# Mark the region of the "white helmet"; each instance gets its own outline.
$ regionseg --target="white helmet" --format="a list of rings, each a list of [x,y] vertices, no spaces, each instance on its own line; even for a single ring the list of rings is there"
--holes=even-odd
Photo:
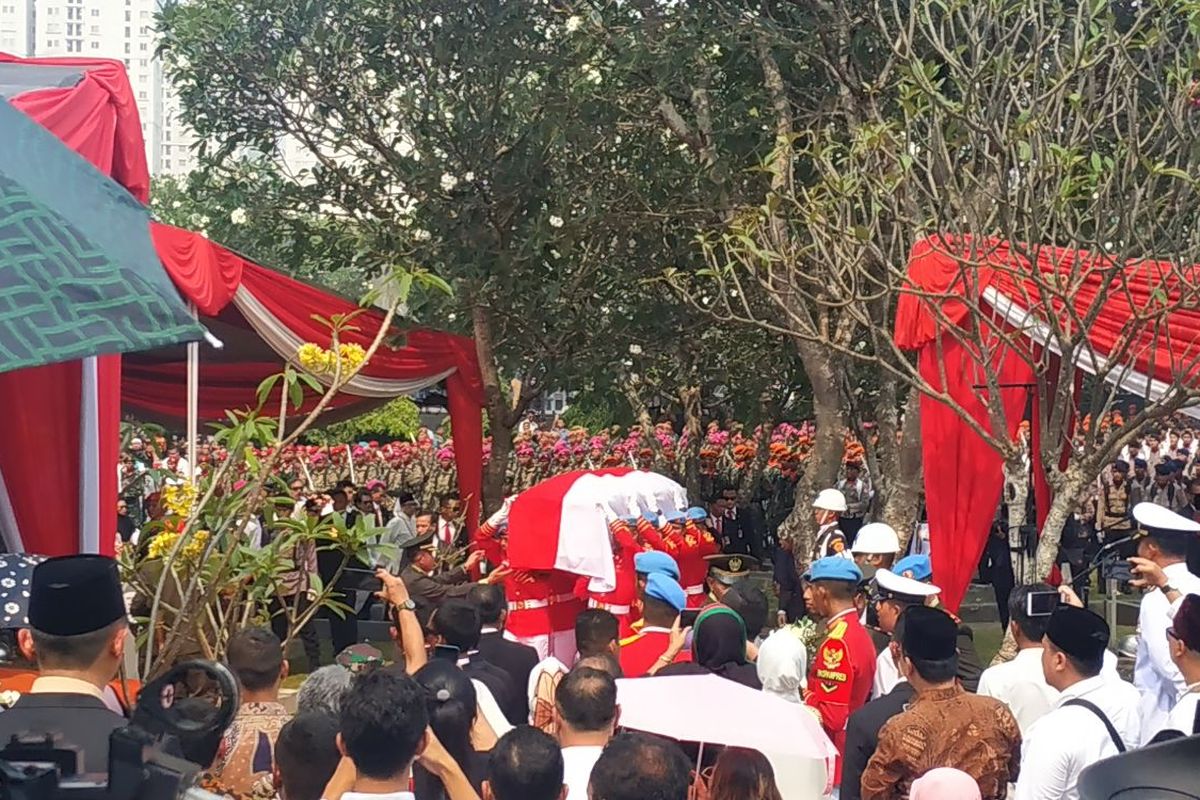
[[[839,490],[830,488],[821,490],[813,504],[813,508],[823,510],[840,513],[847,511],[847,505],[844,494]]]
[[[895,554],[900,550],[900,546],[897,533],[892,527],[884,523],[874,522],[863,525],[859,530],[850,551],[855,554]]]

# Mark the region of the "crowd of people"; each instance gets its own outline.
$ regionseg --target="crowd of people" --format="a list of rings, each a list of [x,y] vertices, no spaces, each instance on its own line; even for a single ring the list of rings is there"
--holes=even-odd
[[[787,786],[767,752],[671,741],[621,727],[621,681],[711,675],[808,709],[835,750],[828,786],[836,797],[849,798],[1077,798],[1082,770],[1106,757],[1198,729],[1196,687],[1200,685],[1200,578],[1189,573],[1184,556],[1200,524],[1150,502],[1133,507],[1138,555],[1131,559],[1135,585],[1144,589],[1134,684],[1120,679],[1110,649],[1111,630],[1069,587],[1023,586],[1010,597],[1011,629],[1020,649],[1013,660],[982,670],[969,627],[942,606],[927,555],[902,556],[896,532],[879,522],[838,527],[850,505],[839,490],[825,490],[813,503],[824,551],[797,560],[795,585],[776,588],[799,593],[799,603],[781,605],[775,627],[750,555],[720,553],[710,518],[702,509],[610,519],[619,594],[590,595],[568,572],[513,572],[505,562],[507,507],[470,534],[454,529],[450,511],[401,534],[398,563],[378,566],[378,601],[387,609],[396,656],[391,664],[375,649],[356,644],[303,680],[293,713],[279,699],[289,668],[280,636],[268,628],[249,627],[232,636],[224,659],[240,684],[241,705],[233,724],[207,762],[210,788],[236,797],[273,796],[289,800],[369,800],[497,798],[596,800],[819,797],[820,788]],[[0,718],[0,739],[31,730],[54,730],[82,748],[88,770],[105,768],[109,733],[124,722],[105,693],[123,655],[129,623],[114,562],[97,556],[72,556],[32,565],[29,585],[28,615],[16,637],[22,653],[38,666],[38,680]],[[463,535],[473,555],[451,567],[436,556]],[[811,648],[792,621],[802,615],[816,621],[819,636]],[[1056,597],[1045,611],[1030,599]]]

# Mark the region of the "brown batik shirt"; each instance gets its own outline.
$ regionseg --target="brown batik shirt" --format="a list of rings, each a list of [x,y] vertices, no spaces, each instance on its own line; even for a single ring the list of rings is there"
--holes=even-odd
[[[1002,800],[1006,797],[1008,784],[1016,782],[1019,770],[1021,739],[1018,724],[1006,705],[999,700],[967,693],[957,686],[919,693],[904,711],[887,722],[880,731],[878,746],[862,775],[861,800],[903,800],[908,797],[912,782],[929,770],[939,767],[951,767],[964,771],[977,781],[983,800]]]

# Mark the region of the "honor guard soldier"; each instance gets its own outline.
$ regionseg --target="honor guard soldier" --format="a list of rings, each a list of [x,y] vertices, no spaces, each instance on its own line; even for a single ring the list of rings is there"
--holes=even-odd
[[[810,670],[804,701],[817,717],[838,751],[833,785],[840,785],[841,757],[844,751],[846,727],[849,715],[864,705],[870,695],[876,662],[875,650],[869,635],[860,622],[854,602],[854,596],[862,573],[851,560],[833,555],[816,561],[805,575],[805,600],[810,611],[825,620],[825,637],[818,648]]]
[[[675,541],[676,548],[673,554],[679,566],[681,574],[681,584],[687,596],[687,608],[702,608],[707,603],[705,586],[708,567],[705,557],[719,553],[719,546],[713,536],[705,529],[700,529],[689,523],[685,514],[678,511],[669,511],[665,515],[669,532],[666,538],[668,542]]]
[[[839,528],[840,515],[846,510],[847,506],[844,495],[836,489],[825,489],[820,492],[813,503],[815,520],[819,527],[811,558],[813,562],[826,557],[837,556],[851,558],[845,534]]]
[[[636,618],[633,607],[637,598],[637,580],[635,558],[644,551],[635,538],[629,520],[616,519],[611,521],[609,526],[614,553],[615,585],[612,591],[600,593],[585,588],[590,582],[588,578],[579,578],[585,589],[588,607],[607,610],[618,619],[620,637],[627,637],[633,632],[632,625]]]
[[[621,640],[619,659],[624,678],[633,678],[645,676],[667,649],[670,642],[670,630],[686,604],[685,594],[679,584],[666,575],[659,573],[652,573],[647,576],[644,597],[644,624],[638,633]],[[690,660],[690,656],[685,651],[674,662]]]

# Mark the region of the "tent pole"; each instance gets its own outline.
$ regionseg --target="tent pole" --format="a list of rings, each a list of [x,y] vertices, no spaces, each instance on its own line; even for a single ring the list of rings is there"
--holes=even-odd
[[[198,470],[197,453],[198,423],[199,342],[193,341],[187,344],[187,455],[189,466],[189,481],[193,486],[196,481],[196,474]],[[194,303],[189,303],[189,309],[194,320],[198,320],[198,313]]]

